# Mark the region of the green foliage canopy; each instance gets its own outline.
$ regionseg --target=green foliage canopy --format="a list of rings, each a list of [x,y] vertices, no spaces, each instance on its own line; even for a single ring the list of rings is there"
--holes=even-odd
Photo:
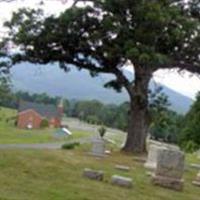
[[[190,12],[185,12],[179,1],[159,0],[160,1],[146,0],[142,1],[124,0],[91,0],[93,6],[79,7],[73,7],[67,10],[57,17],[51,16],[44,18],[42,10],[37,10],[23,9],[16,13],[14,13],[11,21],[5,24],[10,30],[10,37],[6,39],[10,40],[20,47],[22,52],[12,57],[14,63],[25,60],[35,63],[45,64],[51,62],[59,62],[61,67],[67,71],[71,64],[81,68],[89,69],[93,76],[100,72],[109,73],[116,74],[117,80],[109,83],[117,89],[122,85],[128,89],[128,81],[123,75],[120,70],[129,60],[134,65],[135,69],[143,67],[146,70],[154,71],[160,68],[170,68],[177,67],[194,72],[200,72],[199,63],[199,49],[196,44],[199,40],[199,21],[197,16],[193,17],[187,13],[194,13],[194,4],[192,4]]]
[[[197,96],[196,100],[192,106],[190,110],[185,117],[181,134],[180,141],[181,146],[187,150],[196,150],[200,148],[200,92]],[[192,148],[194,149],[190,149],[190,146],[194,147]],[[189,149],[186,148],[188,147]]]

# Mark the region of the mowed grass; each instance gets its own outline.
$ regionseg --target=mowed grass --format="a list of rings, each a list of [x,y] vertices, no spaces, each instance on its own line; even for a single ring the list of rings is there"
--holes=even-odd
[[[132,156],[125,155],[119,152],[114,152],[109,156],[103,159],[97,159],[88,155],[87,153],[89,149],[87,145],[83,145],[74,150],[1,150],[0,159],[0,199],[3,200],[83,200],[124,200],[122,199],[131,200],[198,200],[200,196],[200,188],[196,187],[191,184],[197,173],[197,171],[192,169],[186,171],[184,175],[185,185],[183,192],[178,192],[152,185],[150,181],[150,177],[147,176],[142,164],[134,161]],[[117,174],[133,178],[134,182],[134,187],[131,189],[121,188],[110,184],[110,179],[113,174]],[[104,170],[105,174],[105,180],[101,182],[86,179],[82,177],[82,172],[84,168],[91,168],[97,170]],[[117,164],[129,165],[131,168],[130,172],[120,172],[113,167]],[[194,162],[198,162],[195,156],[189,157]]]
[[[14,124],[15,119],[14,119],[17,114],[17,111],[12,109],[4,108],[0,108],[0,144],[11,144],[28,143],[26,144],[33,143],[47,143],[58,142],[67,141],[84,137],[87,137],[92,135],[92,133],[84,131],[80,131],[72,130],[73,134],[72,136],[66,137],[60,136],[62,137],[56,137],[55,133],[59,130],[57,129],[48,129],[32,130],[28,130],[18,129]]]
[[[129,200],[196,200],[200,199],[200,188],[193,186],[191,183],[195,178],[198,172],[197,170],[191,169],[186,170],[184,175],[185,185],[183,192],[178,192],[152,185],[150,181],[150,177],[146,176],[146,171],[141,163],[138,163],[133,160],[133,156],[121,154],[115,146],[111,147],[113,151],[111,155],[103,159],[97,159],[88,155],[91,146],[86,144],[78,147],[74,150],[10,150],[1,150],[0,157],[0,200],[85,200],[120,200],[124,199]],[[12,121],[5,121],[12,116],[16,116],[16,111],[4,108],[0,110],[0,143],[39,143],[61,141],[54,137],[55,129],[34,130],[30,131],[17,129],[14,125]],[[110,179],[113,174],[117,174],[133,178],[134,186],[132,189],[121,188],[110,184]],[[103,182],[99,182],[86,179],[82,177],[83,168],[91,168],[97,170],[103,170],[105,173],[105,178]],[[92,135],[87,132],[74,131],[73,137],[65,139],[68,140]],[[130,172],[122,172],[115,169],[115,164],[129,165],[131,168]],[[191,155],[187,155],[187,163],[200,163],[195,154]]]

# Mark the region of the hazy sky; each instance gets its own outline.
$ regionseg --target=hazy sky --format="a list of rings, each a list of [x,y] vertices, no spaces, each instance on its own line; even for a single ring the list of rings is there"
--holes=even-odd
[[[200,77],[194,76],[193,77],[191,73],[186,72],[180,75],[178,72],[166,70],[158,70],[154,75],[154,80],[163,84],[183,94],[192,98],[195,98],[196,93],[200,90]],[[16,0],[15,2],[9,3],[0,3],[0,35],[2,35],[5,31],[2,27],[3,22],[11,17],[11,13],[16,10],[24,6],[33,7],[39,6],[40,1],[42,0]],[[45,5],[42,6],[48,14],[57,14],[62,11],[71,6],[73,2],[73,0],[68,0],[67,2],[69,3],[61,3],[67,1],[65,0],[44,0],[45,4]]]

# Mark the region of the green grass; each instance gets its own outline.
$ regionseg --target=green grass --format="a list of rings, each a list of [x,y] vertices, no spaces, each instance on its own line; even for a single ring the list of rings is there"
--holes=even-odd
[[[28,130],[18,129],[18,128],[14,126],[14,120],[11,119],[16,116],[17,113],[16,110],[9,109],[5,108],[1,108],[0,111],[0,144],[9,144],[30,143],[46,143],[57,142],[68,141],[74,139],[78,139],[78,138],[90,136],[92,133],[81,131],[72,130],[73,134],[72,136],[66,137],[55,137],[56,129],[48,129],[32,130]]]
[[[200,195],[200,189],[190,184],[195,177],[198,171],[194,169],[187,170],[184,175],[185,185],[183,192],[178,192],[152,185],[150,179],[147,175],[143,165],[134,161],[132,156],[125,155],[119,152],[115,145],[110,145],[113,151],[112,155],[102,159],[97,159],[87,154],[91,147],[88,143],[75,148],[75,150],[1,150],[0,157],[0,200],[60,200],[64,199],[71,200],[120,200],[124,199],[129,200],[198,200]],[[0,143],[39,143],[60,141],[53,137],[55,129],[35,130],[30,131],[17,129],[14,125],[12,121],[6,123],[6,119],[16,115],[16,111],[4,108],[0,110]],[[110,179],[113,174],[117,174],[125,176],[132,177],[134,182],[134,186],[131,190],[114,186],[110,184]],[[84,168],[89,168],[105,171],[105,179],[102,183],[86,179],[82,177],[82,172]],[[131,167],[131,172],[122,172],[118,171],[113,167],[117,164],[127,165]],[[91,133],[82,132],[78,131],[74,131],[74,135],[68,140],[91,135]],[[195,154],[187,155],[186,161],[189,163],[200,163]],[[121,136],[117,139],[121,141]]]
[[[83,145],[74,150],[5,150],[1,150],[0,159],[0,199],[13,200],[60,200],[64,199],[71,200],[112,200],[120,200],[124,199],[131,200],[198,200],[200,195],[200,189],[192,185],[191,181],[195,178],[197,171],[194,170],[186,171],[184,176],[185,182],[185,187],[183,192],[178,192],[152,185],[149,178],[146,174],[142,164],[134,162],[131,156],[124,155],[118,152],[113,152],[112,156],[110,156],[104,159],[96,159],[87,155],[88,146]],[[121,188],[110,184],[110,177],[114,174],[120,174],[120,175],[132,177],[134,181],[134,187],[130,189]],[[105,179],[103,182],[99,182],[86,179],[82,177],[82,172],[85,167],[105,171]],[[131,172],[122,172],[118,171],[113,167],[117,164],[124,164],[131,167]],[[197,162],[196,158],[193,156],[193,162]]]

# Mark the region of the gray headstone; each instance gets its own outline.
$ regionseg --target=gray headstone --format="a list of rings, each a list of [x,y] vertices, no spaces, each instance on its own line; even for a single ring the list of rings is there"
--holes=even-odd
[[[195,169],[200,170],[200,164],[199,164],[194,163],[190,164],[190,167]]]
[[[92,151],[91,153],[92,155],[101,157],[105,156],[105,142],[103,138],[99,137],[96,137],[92,139]]]
[[[115,168],[119,170],[126,171],[130,171],[130,167],[129,166],[121,165],[115,165]]]
[[[185,157],[183,152],[179,151],[171,150],[167,149],[163,149],[161,153],[158,155],[157,166],[156,170],[152,178],[152,182],[156,185],[158,185],[169,188],[177,190],[182,190],[183,188],[183,182],[182,178],[184,171],[184,161]]]
[[[83,177],[84,177],[95,180],[99,181],[103,181],[104,176],[104,172],[102,171],[96,171],[91,169],[85,168],[83,172]]]
[[[114,185],[117,185],[122,187],[131,188],[133,186],[133,182],[131,178],[123,177],[124,176],[113,175],[111,179],[111,183]]]

